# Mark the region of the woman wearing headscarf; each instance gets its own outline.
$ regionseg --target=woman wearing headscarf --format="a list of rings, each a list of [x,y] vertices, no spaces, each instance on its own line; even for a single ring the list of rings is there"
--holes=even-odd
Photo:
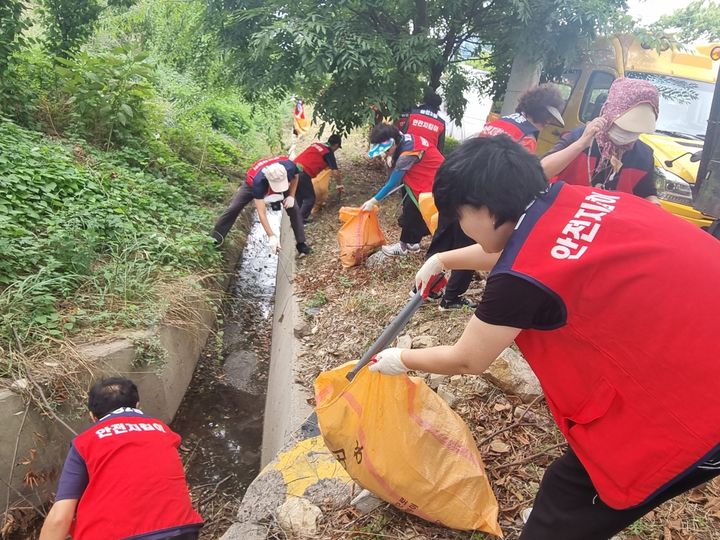
[[[635,79],[621,78],[614,81],[609,90],[607,100],[601,110],[600,115],[585,126],[581,126],[565,135],[542,159],[541,164],[550,182],[562,181],[569,184],[588,185],[604,189],[632,193],[658,204],[654,170],[654,157],[652,148],[638,139],[642,133],[654,132],[659,109],[659,97],[657,88],[651,82]]]

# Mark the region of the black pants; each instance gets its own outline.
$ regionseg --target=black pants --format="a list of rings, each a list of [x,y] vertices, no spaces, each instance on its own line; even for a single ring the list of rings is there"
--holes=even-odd
[[[428,258],[437,253],[469,246],[476,243],[462,231],[457,218],[448,218],[440,213],[438,221],[438,226],[433,237],[427,253]],[[473,270],[453,270],[445,288],[444,297],[447,301],[454,301],[466,292],[472,280],[474,272]]]
[[[244,182],[236,192],[229,205],[217,221],[211,235],[217,242],[222,242],[234,224],[238,216],[244,207],[254,200],[252,187]],[[286,209],[297,243],[301,243],[305,242],[305,235],[303,222],[298,209],[302,202],[299,192],[296,197],[295,205],[291,209]]]
[[[543,478],[528,521],[520,536],[520,540],[607,540],[664,502],[701,484],[710,480],[720,474],[720,470],[709,470],[697,469],[648,502],[630,509],[616,510],[611,508],[598,499],[597,493],[586,471],[574,453],[569,449],[564,456],[559,458],[548,467]]]
[[[310,215],[316,201],[316,197],[312,180],[308,174],[304,172],[299,172],[299,182],[296,195],[297,195],[298,201],[303,201],[299,206],[299,211],[303,221],[307,220]]]
[[[402,212],[397,222],[401,228],[400,241],[407,244],[416,244],[420,242],[423,237],[429,235],[430,232],[418,208],[409,195],[405,191],[402,201]]]

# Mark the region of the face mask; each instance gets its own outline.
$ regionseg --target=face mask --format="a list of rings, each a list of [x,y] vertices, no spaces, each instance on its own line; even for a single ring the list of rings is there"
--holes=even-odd
[[[638,133],[625,130],[616,125],[612,125],[608,131],[608,136],[612,143],[618,146],[625,146],[633,143],[637,141],[640,134]]]

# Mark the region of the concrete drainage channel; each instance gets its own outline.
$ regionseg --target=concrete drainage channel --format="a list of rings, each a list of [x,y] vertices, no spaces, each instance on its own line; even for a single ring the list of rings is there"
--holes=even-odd
[[[191,487],[203,485],[219,486],[240,496],[259,471],[265,398],[270,357],[269,353],[278,258],[270,253],[266,244],[266,235],[256,218],[247,237],[245,246],[231,282],[229,300],[225,302],[222,338],[211,336],[199,361],[192,380],[171,427],[183,437],[183,449],[188,480]],[[275,228],[280,226],[280,212],[267,212],[270,223]]]

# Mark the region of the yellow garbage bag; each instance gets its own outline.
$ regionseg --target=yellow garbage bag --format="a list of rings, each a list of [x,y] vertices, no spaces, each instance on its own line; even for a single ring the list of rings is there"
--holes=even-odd
[[[355,363],[349,363],[338,368],[321,373],[315,381],[316,411],[321,432],[328,447],[357,483],[396,507],[426,520],[455,529],[479,530],[503,536],[497,520],[499,508],[471,433],[463,421],[422,379],[405,376],[388,376],[362,369],[350,383],[345,377]]]
[[[424,192],[419,195],[418,200],[418,204],[420,212],[432,235],[434,234],[437,228],[438,218],[438,211],[435,205],[432,193],[428,192]]]
[[[313,213],[316,213],[318,209],[322,207],[326,204],[329,197],[329,184],[331,177],[332,170],[328,168],[325,169],[312,179],[312,182],[316,198],[315,206],[313,208]]]
[[[342,266],[347,268],[358,265],[378,248],[386,243],[385,237],[380,227],[378,217],[378,208],[374,207],[371,211],[364,211],[356,207],[342,207],[339,212],[340,220],[344,223],[337,234],[338,241],[340,248],[340,259]]]

